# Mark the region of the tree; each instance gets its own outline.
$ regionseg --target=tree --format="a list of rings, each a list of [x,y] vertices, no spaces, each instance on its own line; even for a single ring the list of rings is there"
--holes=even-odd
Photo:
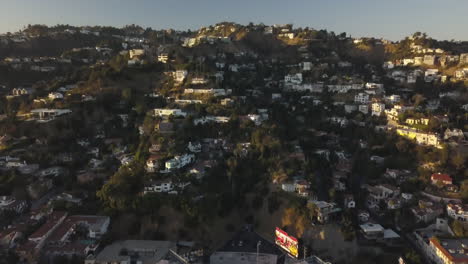
[[[450,160],[451,164],[458,170],[462,170],[466,165],[466,157],[461,151],[457,151],[455,155],[452,155],[451,159]]]
[[[452,229],[456,236],[459,237],[466,237],[468,234],[468,227],[463,223],[457,220],[454,220],[452,224]]]
[[[412,264],[421,264],[423,263],[420,256],[417,252],[412,249],[408,251],[404,254],[405,263]]]
[[[132,208],[138,203],[135,203],[137,195],[141,190],[143,185],[143,174],[142,169],[126,167],[123,167],[113,175],[110,179],[97,193],[97,197],[102,200],[104,204],[108,209],[121,210],[127,210]]]
[[[316,203],[310,203],[310,201],[307,205],[307,208],[308,216],[311,221],[315,219],[317,216],[317,211],[318,209],[316,205],[314,204]]]
[[[302,237],[303,234],[309,222],[307,217],[304,213],[297,209],[293,207],[290,207],[285,209],[283,213],[282,220],[282,226],[285,227],[290,227],[294,229],[297,237]]]
[[[462,198],[465,202],[468,201],[468,180],[464,180],[461,184],[460,192],[462,197]]]

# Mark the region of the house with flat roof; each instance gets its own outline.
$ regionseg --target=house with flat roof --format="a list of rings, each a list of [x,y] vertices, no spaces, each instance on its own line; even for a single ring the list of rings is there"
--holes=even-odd
[[[468,263],[468,239],[466,238],[461,239],[439,238],[434,237],[429,239],[431,251],[429,256],[435,263],[446,264],[464,263]]]
[[[57,117],[62,116],[68,114],[70,114],[72,111],[68,109],[54,109],[40,108],[42,109],[37,109],[31,110],[30,114],[38,121],[41,122],[54,120]]]
[[[233,236],[233,238],[228,241],[220,248],[215,251],[210,257],[210,263],[213,264],[280,264],[285,263],[285,255],[278,247],[255,232],[247,228],[240,231]]]
[[[170,250],[176,250],[176,243],[168,241],[140,240],[125,240],[115,242],[107,246],[95,256],[90,256],[85,260],[85,264],[97,264],[120,263],[129,263],[152,264],[159,263],[163,260],[170,254]]]

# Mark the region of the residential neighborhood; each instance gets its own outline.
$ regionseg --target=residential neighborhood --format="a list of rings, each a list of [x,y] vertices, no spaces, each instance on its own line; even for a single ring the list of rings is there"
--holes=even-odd
[[[93,264],[116,263],[266,263],[468,263],[468,43],[433,39],[419,32],[398,41],[376,38],[357,38],[347,34],[286,25],[242,24],[224,22],[194,30],[154,29],[131,25],[120,28],[103,26],[29,25],[22,30],[0,36],[0,257],[12,263],[80,263]]]

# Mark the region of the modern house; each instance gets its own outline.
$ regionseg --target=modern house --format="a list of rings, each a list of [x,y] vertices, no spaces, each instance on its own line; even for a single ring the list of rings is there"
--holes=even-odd
[[[191,163],[195,161],[195,155],[191,154],[185,154],[181,156],[175,156],[173,159],[166,161],[165,166],[167,170],[171,170],[178,169],[182,168]]]

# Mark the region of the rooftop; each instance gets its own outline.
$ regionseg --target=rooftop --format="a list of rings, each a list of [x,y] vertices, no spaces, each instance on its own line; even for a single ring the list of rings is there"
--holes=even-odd
[[[430,243],[436,247],[449,259],[453,262],[460,263],[468,263],[468,238],[462,239],[441,239],[431,238]]]
[[[367,224],[360,225],[360,228],[365,232],[384,232],[384,228],[379,224],[365,223]]]
[[[48,218],[46,222],[28,238],[31,239],[37,239],[42,237],[50,231],[53,227],[57,225],[61,218],[66,216],[68,212],[53,212]]]
[[[127,260],[139,260],[143,264],[152,264],[164,259],[167,254],[168,254],[170,249],[174,249],[176,245],[174,242],[166,241],[142,240],[127,240],[123,241],[117,241],[112,244],[107,246],[97,255],[96,259],[97,263],[108,262],[119,262]]]

